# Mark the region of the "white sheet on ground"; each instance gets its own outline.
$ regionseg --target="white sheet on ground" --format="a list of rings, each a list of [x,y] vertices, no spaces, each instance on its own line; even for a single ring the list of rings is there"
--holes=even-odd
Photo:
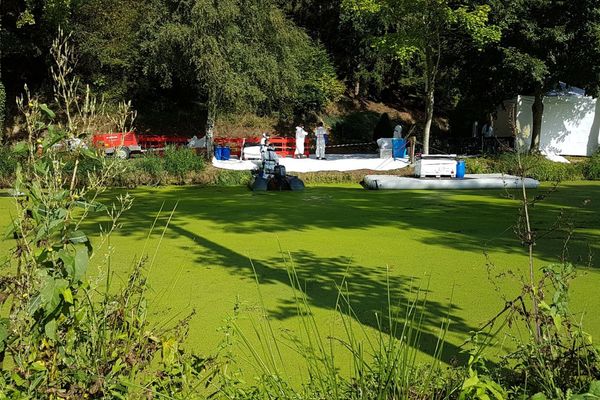
[[[548,152],[544,151],[542,151],[542,154],[549,160],[554,162],[565,163],[570,163],[570,161],[564,157],[555,153]]]
[[[385,171],[404,168],[409,165],[408,158],[395,160],[392,158],[381,159],[375,154],[353,154],[349,155],[333,154],[328,154],[326,160],[317,160],[313,158],[304,159],[284,158],[279,158],[279,163],[285,166],[287,172],[306,172],[329,171],[348,171],[366,169],[366,170]],[[216,167],[225,169],[236,170],[248,170],[257,169],[260,164],[260,160],[233,160],[221,161],[213,158],[212,164]]]

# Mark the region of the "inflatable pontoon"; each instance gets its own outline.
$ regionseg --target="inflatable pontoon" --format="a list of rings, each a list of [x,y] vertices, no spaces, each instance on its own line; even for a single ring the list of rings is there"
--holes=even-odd
[[[366,189],[377,190],[383,189],[408,190],[439,189],[520,189],[524,183],[526,189],[536,189],[539,185],[539,181],[529,178],[522,179],[522,178],[510,175],[496,174],[467,174],[464,178],[460,179],[442,178],[427,178],[405,177],[390,175],[367,175],[361,183]]]

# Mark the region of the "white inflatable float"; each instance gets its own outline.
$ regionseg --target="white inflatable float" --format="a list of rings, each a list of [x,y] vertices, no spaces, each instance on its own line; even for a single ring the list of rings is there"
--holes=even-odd
[[[362,183],[365,188],[375,190],[382,189],[411,190],[434,189],[515,189],[521,188],[524,182],[526,189],[536,189],[539,185],[539,181],[529,178],[522,179],[522,178],[510,175],[496,174],[468,174],[462,179],[452,179],[404,177],[391,175],[366,175]]]

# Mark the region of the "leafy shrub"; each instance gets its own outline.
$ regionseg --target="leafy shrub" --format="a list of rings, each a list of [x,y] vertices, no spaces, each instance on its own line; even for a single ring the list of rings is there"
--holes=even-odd
[[[4,178],[8,178],[13,177],[17,166],[19,162],[18,156],[14,153],[10,147],[6,147],[2,146],[0,149],[0,177]]]
[[[93,258],[119,226],[119,217],[131,207],[132,200],[128,195],[120,196],[110,208],[96,201],[110,180],[132,171],[129,161],[102,157],[92,151],[65,152],[54,146],[54,140],[41,141],[31,140],[23,145],[38,155],[24,159],[22,167],[15,175],[15,186],[24,194],[16,198],[14,216],[9,226],[9,236],[14,239],[8,262],[1,266],[0,303],[3,313],[0,323],[0,363],[6,359],[11,361],[0,369],[0,399],[109,399],[165,398],[176,393],[187,399],[196,394],[201,382],[200,375],[207,367],[207,361],[182,350],[189,319],[185,319],[170,329],[157,329],[149,323],[146,296],[148,289],[144,273],[145,257],[138,258],[127,280],[119,287],[113,285],[111,272],[104,257]],[[33,139],[51,131],[57,140],[64,140],[68,133],[40,118],[39,104],[29,98],[24,103],[33,111],[29,113],[28,136]],[[110,222],[101,239],[94,243],[89,239],[83,226],[90,213],[105,212]],[[105,272],[106,279],[88,279],[87,271],[93,267]]]
[[[78,158],[76,177],[76,183],[78,187],[89,185],[90,181],[101,175],[106,175],[105,180],[106,184],[113,186],[133,186],[129,182],[137,173],[134,166],[127,160],[123,160],[111,158],[109,163],[101,157],[82,157],[76,153],[63,153],[56,157],[64,163],[62,169],[63,179],[70,180],[75,168],[75,162]]]
[[[77,170],[77,177],[80,182],[86,181],[89,174],[94,174],[101,171],[103,167],[103,164],[101,160],[96,158],[80,158],[76,156],[76,154],[65,153],[61,156],[64,163],[63,173],[65,176],[69,176],[73,174],[76,159],[79,158]]]
[[[514,374],[514,384],[533,393],[539,392],[550,398],[571,398],[568,393],[579,393],[584,391],[600,378],[600,354],[593,344],[591,335],[584,331],[576,317],[569,309],[570,285],[577,275],[575,267],[568,263],[548,265],[542,269],[543,274],[539,286],[547,289],[553,295],[545,297],[539,294],[539,315],[537,323],[529,326],[537,326],[540,333],[536,340],[532,332],[527,340],[517,340],[517,349],[503,358],[501,365],[507,368]],[[530,317],[524,312],[518,316],[524,320]]]
[[[493,160],[488,158],[466,158],[466,169],[467,173],[472,174],[484,174],[497,172],[493,170]]]
[[[164,152],[164,167],[167,172],[176,176],[182,177],[186,174],[190,172],[203,170],[205,165],[204,160],[195,153],[195,151],[186,147],[176,147],[168,146]]]
[[[146,155],[142,157],[134,160],[135,165],[135,169],[145,173],[153,177],[160,177],[165,171],[165,167],[163,159],[155,155]]]
[[[600,180],[600,150],[591,157],[583,163],[583,172],[586,179],[593,180]]]
[[[581,168],[578,164],[562,163],[554,162],[541,155],[528,155],[522,157],[522,162],[527,176],[541,181],[570,181],[584,179]],[[518,163],[514,154],[507,155],[502,156],[500,161],[504,171],[511,174],[518,174]]]
[[[243,186],[248,185],[252,176],[249,171],[242,171],[228,170],[222,169],[224,170],[219,170],[215,176],[214,185],[219,186]]]
[[[520,155],[524,171],[526,176],[532,178],[542,181],[567,181],[580,180],[585,178],[583,169],[581,163],[560,163],[551,161],[541,155]],[[493,158],[471,158],[467,159],[467,173],[501,173],[515,175],[520,175],[519,166],[518,155],[514,153],[507,153]]]
[[[550,161],[546,161],[548,162],[540,167],[541,170],[535,172],[540,176],[539,180],[556,181],[573,181],[585,179],[582,169],[581,165],[576,164],[572,164],[554,163]],[[545,175],[547,178],[543,179]]]

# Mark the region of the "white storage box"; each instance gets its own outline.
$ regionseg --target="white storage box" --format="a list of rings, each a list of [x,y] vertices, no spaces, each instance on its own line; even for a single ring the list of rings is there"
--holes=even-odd
[[[456,178],[456,168],[457,164],[456,159],[456,155],[441,156],[435,155],[424,155],[415,162],[415,176],[422,178],[429,177],[447,177]]]
[[[261,146],[248,146],[242,148],[242,156],[241,158],[245,160],[260,160],[261,158]]]
[[[380,149],[380,158],[392,158],[393,154],[393,151],[390,147],[389,149],[385,148],[384,149]]]
[[[377,144],[379,148],[380,154],[380,158],[392,158],[393,154],[392,142],[392,138],[381,138],[377,140]]]

